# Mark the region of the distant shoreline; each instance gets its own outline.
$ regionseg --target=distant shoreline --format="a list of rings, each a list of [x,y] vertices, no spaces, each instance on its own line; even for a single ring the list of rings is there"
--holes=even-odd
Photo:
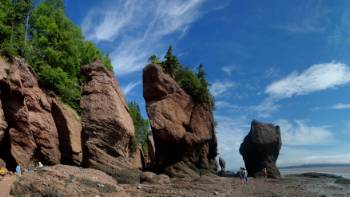
[[[311,168],[328,167],[350,167],[350,164],[304,164],[306,165],[301,165],[287,166],[283,166],[277,167],[280,169],[289,169],[306,168]]]

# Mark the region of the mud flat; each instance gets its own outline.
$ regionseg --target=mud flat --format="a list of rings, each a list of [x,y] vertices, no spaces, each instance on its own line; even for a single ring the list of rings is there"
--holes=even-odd
[[[221,177],[213,176],[203,176],[200,178],[193,181],[175,179],[174,178],[170,184],[159,185],[151,184],[127,185],[123,185],[126,192],[132,196],[194,196],[198,197],[207,196],[259,196],[264,197],[293,196],[314,196],[318,197],[331,196],[339,196],[350,197],[350,185],[347,179],[342,179],[337,176],[323,176],[322,174],[316,177],[316,173],[309,176],[304,174],[288,176],[278,179],[268,179],[256,178],[258,179],[251,178],[248,184],[242,184],[238,178]]]

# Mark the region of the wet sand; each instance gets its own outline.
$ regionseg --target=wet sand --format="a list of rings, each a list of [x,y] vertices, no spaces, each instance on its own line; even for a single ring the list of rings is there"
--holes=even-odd
[[[173,180],[172,184],[164,185],[143,184],[137,185],[124,185],[126,192],[132,196],[139,197],[150,196],[185,196],[194,197],[217,196],[236,196],[273,197],[286,196],[290,197],[309,196],[321,197],[326,196],[350,197],[350,185],[335,184],[335,179],[327,178],[311,178],[290,176],[279,179],[250,179],[248,184],[242,184],[238,178],[232,178],[212,176],[205,176],[197,180],[191,182],[183,180]]]

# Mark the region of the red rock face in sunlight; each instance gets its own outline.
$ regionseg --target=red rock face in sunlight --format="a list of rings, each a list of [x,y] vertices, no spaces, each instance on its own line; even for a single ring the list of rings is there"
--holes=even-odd
[[[81,101],[81,112],[83,129],[84,157],[84,165],[105,171],[110,174],[118,174],[122,169],[139,168],[141,164],[141,159],[134,159],[141,156],[136,152],[137,156],[130,152],[132,139],[134,136],[134,128],[132,120],[128,112],[128,106],[115,78],[113,72],[109,71],[98,61],[88,65],[84,66],[81,71],[85,75],[87,79],[84,85]],[[135,160],[140,161],[140,164],[135,165]]]
[[[158,65],[149,65],[143,69],[143,92],[147,107],[147,111],[150,121],[154,139],[155,147],[155,170],[169,175],[175,177],[195,177],[199,176],[198,171],[203,170],[214,172],[216,171],[216,165],[215,160],[217,144],[213,123],[214,122],[211,108],[205,105],[194,103],[191,98],[169,75],[165,74]]]

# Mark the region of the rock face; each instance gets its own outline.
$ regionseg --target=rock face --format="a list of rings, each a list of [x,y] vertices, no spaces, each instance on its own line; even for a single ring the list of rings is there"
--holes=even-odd
[[[91,169],[84,169],[72,166],[56,165],[57,166],[45,167],[31,173],[25,173],[15,181],[11,188],[11,194],[15,196],[64,196],[68,197],[75,196],[128,196],[113,178],[100,171]]]
[[[60,162],[61,156],[59,149],[58,131],[51,113],[51,109],[50,100],[44,92],[39,88],[37,80],[29,66],[25,64],[22,60],[16,59],[11,65],[0,59],[0,81],[1,99],[7,123],[8,123],[8,139],[5,134],[6,147],[7,153],[4,153],[7,157],[12,157],[15,162],[26,168],[32,160],[39,160],[47,164],[56,164]],[[8,160],[12,160],[9,158],[4,158]]]
[[[212,112],[210,107],[205,105],[195,103],[187,93],[168,75],[164,73],[159,65],[149,65],[143,69],[143,93],[147,106],[147,112],[149,117],[154,139],[155,147],[155,164],[154,168],[156,172],[168,174],[173,177],[190,177],[194,178],[204,171],[216,172],[216,163],[215,158],[217,154],[217,143],[214,131],[213,118]]]
[[[282,144],[280,130],[279,126],[275,126],[271,124],[260,123],[260,122],[253,120],[251,124],[251,129],[248,135],[245,137],[243,142],[240,147],[240,152],[243,157],[249,176],[255,176],[253,177],[261,176],[263,168],[266,168],[267,170],[268,177],[272,178],[276,178],[280,177],[280,173],[276,165],[276,161],[278,157],[280,149]]]
[[[81,72],[85,75],[87,79],[83,87],[83,91],[81,101],[81,113],[83,129],[83,133],[82,138],[84,146],[84,151],[83,162],[85,166],[99,169],[112,175],[120,178],[124,173],[124,169],[138,168],[137,166],[133,166],[129,159],[136,159],[130,154],[132,139],[134,136],[134,129],[132,120],[128,112],[128,107],[116,80],[113,72],[107,71],[105,67],[98,61],[82,67]]]
[[[7,128],[7,125],[4,114],[2,107],[2,103],[0,99],[0,148],[2,147],[4,136],[5,138],[5,132]]]
[[[82,129],[81,122],[79,115],[71,108],[57,99],[53,99],[52,104],[52,111],[54,120],[57,127],[60,132],[58,132],[60,144],[59,147],[62,154],[61,163],[66,164],[76,165],[80,165],[82,161],[82,152],[81,137],[81,133]]]
[[[45,164],[49,165],[61,163],[79,164],[82,156],[80,136],[81,136],[81,124],[78,116],[67,106],[62,103],[54,96],[50,96],[43,90],[39,87],[38,82],[30,66],[24,63],[23,59],[14,59],[13,63],[9,63],[0,58],[0,90],[1,94],[0,117],[0,158],[6,161],[9,167],[12,168],[19,164],[24,168],[28,168],[29,165],[39,161]]]

